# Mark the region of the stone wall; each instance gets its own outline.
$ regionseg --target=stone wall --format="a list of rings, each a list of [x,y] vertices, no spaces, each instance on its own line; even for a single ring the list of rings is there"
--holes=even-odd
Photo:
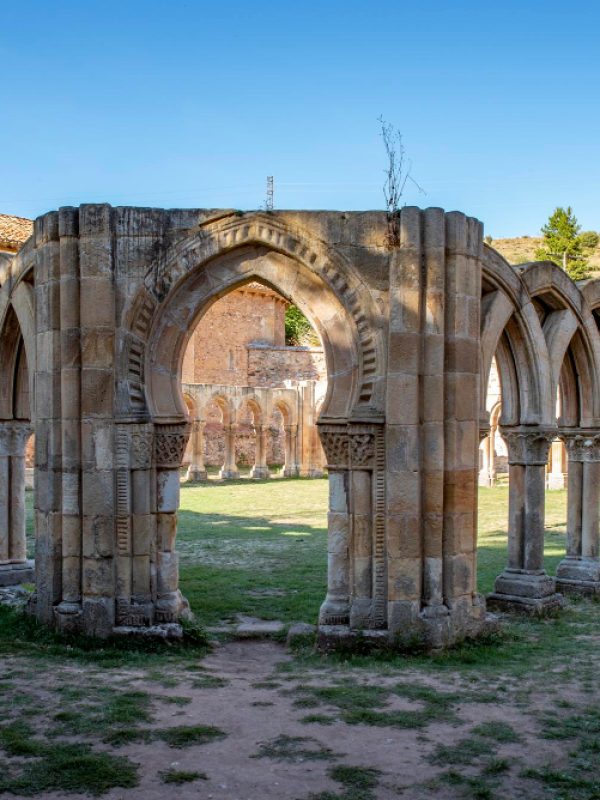
[[[285,345],[285,310],[288,304],[281,295],[258,283],[250,283],[242,288],[232,291],[214,303],[202,317],[190,339],[184,357],[182,377],[182,383],[211,383],[223,385],[248,385],[248,343],[255,342],[278,347]]]
[[[324,352],[322,348],[295,347],[254,344],[247,345],[247,366],[248,386],[282,386],[285,380],[299,381],[306,380],[325,380],[327,374]]]

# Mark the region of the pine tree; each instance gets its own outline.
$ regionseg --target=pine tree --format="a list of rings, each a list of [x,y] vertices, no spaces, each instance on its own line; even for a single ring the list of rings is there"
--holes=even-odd
[[[543,237],[543,243],[536,253],[536,258],[540,260],[550,260],[563,268],[573,280],[577,281],[589,278],[588,263],[585,257],[585,252],[588,248],[585,241],[580,233],[581,228],[570,206],[565,208],[557,207],[542,229]]]

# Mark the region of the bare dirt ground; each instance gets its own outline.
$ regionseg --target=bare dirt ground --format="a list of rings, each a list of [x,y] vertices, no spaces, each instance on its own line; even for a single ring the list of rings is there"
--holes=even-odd
[[[323,660],[294,660],[283,645],[268,641],[234,641],[219,645],[194,668],[150,676],[142,669],[120,669],[109,674],[93,666],[69,665],[58,673],[36,671],[33,694],[31,664],[17,657],[5,658],[3,671],[13,675],[12,688],[36,699],[29,715],[40,732],[49,720],[74,713],[68,702],[80,687],[85,714],[85,697],[102,686],[130,693],[147,693],[151,698],[152,722],[131,723],[136,730],[150,731],[182,726],[212,726],[223,734],[206,742],[173,746],[164,740],[138,741],[113,746],[99,743],[97,748],[124,756],[139,766],[139,785],[130,789],[112,789],[102,796],[110,800],[147,800],[217,798],[224,800],[375,800],[441,798],[588,798],[594,794],[558,794],[523,774],[529,768],[555,763],[564,756],[565,741],[540,738],[540,721],[557,702],[575,708],[586,704],[585,691],[563,679],[563,667],[557,668],[553,683],[509,674],[494,679],[447,669],[438,674],[410,668],[399,671],[388,664],[372,669]],[[191,773],[182,783],[164,782],[169,774]],[[65,791],[44,793],[45,800],[63,800]],[[77,793],[67,795],[76,800],[90,795]],[[85,741],[95,734],[87,731]]]

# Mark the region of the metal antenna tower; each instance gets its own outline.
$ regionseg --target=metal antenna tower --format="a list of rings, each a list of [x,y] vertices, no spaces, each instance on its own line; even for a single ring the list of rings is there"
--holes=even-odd
[[[266,211],[273,211],[274,203],[274,181],[273,176],[268,176],[267,179],[266,204]]]

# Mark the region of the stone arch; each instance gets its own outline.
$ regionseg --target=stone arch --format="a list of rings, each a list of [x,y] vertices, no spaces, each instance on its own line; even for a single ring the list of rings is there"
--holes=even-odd
[[[27,560],[25,508],[25,455],[27,443],[32,432],[31,423],[31,408],[30,373],[24,339],[15,308],[9,302],[5,305],[0,331],[0,484],[2,491],[0,498],[0,585],[33,580],[33,563]]]
[[[324,415],[345,418],[353,408],[370,415],[383,409],[383,379],[385,363],[381,315],[369,292],[348,263],[315,238],[288,231],[280,222],[257,216],[223,221],[203,229],[171,250],[152,267],[142,288],[125,314],[124,345],[128,353],[126,373],[122,377],[128,388],[128,399],[131,410],[143,413],[146,399],[151,417],[181,417],[182,411],[176,379],[182,354],[191,331],[209,305],[231,290],[254,280],[267,285],[301,308],[318,331],[325,349],[329,379]]]
[[[551,368],[551,396],[554,402],[564,360],[569,352],[573,362],[578,386],[579,407],[577,415],[580,425],[587,427],[596,425],[600,414],[600,337],[593,315],[584,295],[563,269],[551,262],[533,262],[522,266],[522,277],[531,298],[537,303],[543,303],[544,309],[543,331],[547,342]]]
[[[554,424],[553,415],[550,360],[541,324],[526,287],[519,273],[491,248],[487,246],[484,250],[482,314],[481,321],[482,363],[481,386],[486,388],[492,359],[496,355],[503,398],[503,425]],[[485,410],[485,390],[481,391],[482,417]]]

